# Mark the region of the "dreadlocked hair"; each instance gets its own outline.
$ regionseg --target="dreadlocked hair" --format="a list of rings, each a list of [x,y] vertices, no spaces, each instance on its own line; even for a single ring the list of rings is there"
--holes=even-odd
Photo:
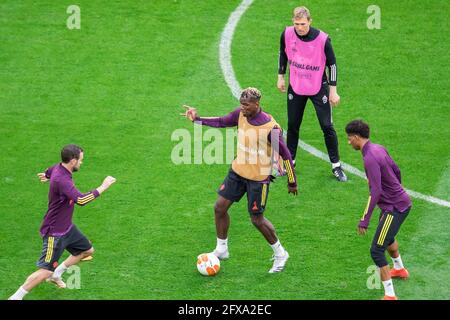
[[[261,97],[261,93],[257,88],[249,87],[242,91],[240,98],[241,101],[249,101],[247,100],[254,101],[259,101]]]

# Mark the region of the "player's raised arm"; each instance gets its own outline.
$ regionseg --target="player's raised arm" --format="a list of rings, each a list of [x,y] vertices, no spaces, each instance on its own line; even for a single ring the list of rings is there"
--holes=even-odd
[[[91,202],[97,198],[100,194],[99,190],[94,190],[90,192],[86,193],[82,193],[77,189],[73,183],[73,182],[68,183],[70,182],[64,183],[66,182],[60,182],[62,191],[69,199],[75,203],[80,206],[83,206]]]
[[[238,125],[240,110],[240,108],[238,108],[226,115],[222,117],[199,117],[197,113],[196,109],[186,105],[182,106],[187,110],[183,113],[179,114],[194,122],[203,125],[216,128],[233,127]]]
[[[91,202],[101,195],[100,194],[107,190],[116,180],[115,178],[108,176],[99,187],[92,191],[87,193],[81,193],[75,186],[71,180],[66,182],[62,180],[60,183],[62,192],[70,199],[79,206],[83,206]]]

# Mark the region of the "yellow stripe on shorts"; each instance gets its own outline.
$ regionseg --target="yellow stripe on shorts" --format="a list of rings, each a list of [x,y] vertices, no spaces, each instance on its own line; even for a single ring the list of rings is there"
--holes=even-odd
[[[54,241],[54,237],[49,237],[48,239],[47,248],[47,252],[45,260],[46,264],[47,263],[51,262],[51,260],[53,253]]]
[[[380,233],[377,244],[381,246],[382,246],[384,242],[388,231],[392,222],[393,218],[393,216],[392,215],[388,215],[386,219],[381,232]]]
[[[261,206],[265,206],[266,199],[267,193],[267,184],[263,184],[262,193]]]

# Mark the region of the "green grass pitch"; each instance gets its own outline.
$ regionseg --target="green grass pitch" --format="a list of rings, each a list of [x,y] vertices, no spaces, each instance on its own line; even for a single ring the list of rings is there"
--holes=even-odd
[[[225,82],[220,68],[218,47],[221,33],[230,15],[239,4],[240,0],[220,1],[157,0],[153,1],[78,1],[81,11],[81,30],[69,30],[66,26],[68,4],[55,1],[21,1],[7,0],[0,3],[0,299],[7,299],[34,269],[42,246],[38,230],[46,210],[48,186],[39,183],[35,175],[57,161],[60,148],[67,143],[79,143],[85,150],[84,166],[74,177],[77,187],[84,192],[97,187],[106,175],[114,175],[118,182],[94,203],[75,210],[74,221],[93,242],[96,249],[94,261],[81,263],[81,290],[61,290],[44,283],[28,295],[25,299],[379,299],[383,291],[367,289],[367,268],[373,264],[368,252],[378,213],[374,213],[368,236],[358,237],[355,227],[368,199],[367,182],[350,174],[348,183],[339,184],[332,178],[329,164],[299,150],[297,171],[300,195],[295,198],[287,194],[285,177],[271,185],[266,213],[291,257],[284,273],[269,275],[271,249],[250,222],[244,200],[232,207],[229,240],[231,259],[222,263],[221,272],[215,277],[202,277],[196,270],[196,255],[213,249],[216,241],[213,209],[217,188],[227,173],[229,165],[173,165],[171,133],[181,127],[193,132],[193,126],[179,115],[182,104],[194,105],[203,116],[224,115],[238,105]],[[343,161],[362,170],[361,156],[347,145],[344,130],[345,123],[360,116],[371,124],[373,141],[385,145],[402,170],[403,183],[406,188],[449,201],[450,179],[448,90],[449,86],[449,2],[444,0],[377,1],[381,11],[381,30],[369,30],[366,26],[368,1],[304,1],[312,13],[313,25],[330,34],[337,58],[340,105],[333,113]],[[279,37],[298,1],[255,0],[238,24],[232,46],[232,63],[241,87],[254,86],[263,92],[262,107],[287,128],[285,97],[276,88]],[[450,299],[449,209],[413,198],[413,208],[398,237],[404,262],[412,275],[408,281],[394,281],[396,293],[402,299]],[[301,139],[325,152],[322,135],[312,106],[309,102],[301,130]]]

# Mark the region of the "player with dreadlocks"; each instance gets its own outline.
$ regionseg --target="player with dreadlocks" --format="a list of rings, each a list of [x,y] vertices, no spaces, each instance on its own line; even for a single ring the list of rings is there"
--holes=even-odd
[[[274,263],[269,273],[282,272],[289,257],[288,253],[281,244],[277,236],[273,224],[263,215],[266,205],[270,181],[273,177],[272,172],[274,155],[281,156],[288,179],[288,192],[297,195],[297,185],[291,155],[283,139],[281,128],[271,115],[264,112],[260,106],[261,92],[255,88],[248,88],[242,91],[240,99],[240,107],[223,117],[204,118],[198,116],[195,108],[184,106],[186,110],[182,115],[195,123],[212,127],[220,128],[237,126],[238,130],[237,153],[236,157],[233,161],[228,174],[218,191],[218,198],[214,207],[217,238],[217,245],[213,253],[220,259],[229,259],[228,242],[228,231],[230,223],[229,209],[234,202],[238,202],[247,193],[248,207],[252,223],[263,235],[274,251],[273,257]]]

